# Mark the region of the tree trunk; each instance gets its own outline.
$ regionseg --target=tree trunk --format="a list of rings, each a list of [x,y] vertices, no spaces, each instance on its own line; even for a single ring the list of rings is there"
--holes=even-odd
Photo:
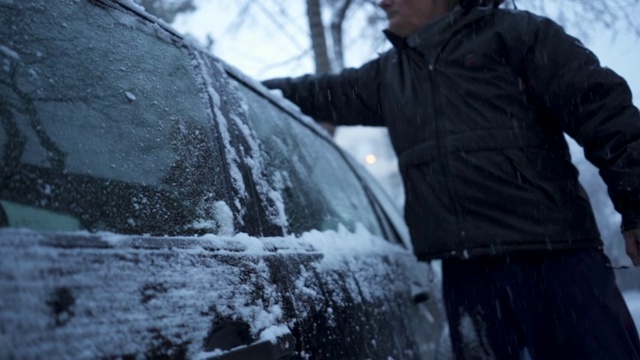
[[[343,24],[347,11],[353,0],[341,0],[336,6],[334,11],[331,25],[331,29],[333,44],[333,61],[335,71],[341,71],[344,67],[343,30]]]
[[[317,74],[328,73],[332,70],[328,52],[326,37],[324,26],[322,20],[321,7],[320,0],[307,0],[307,13],[308,17],[315,64]],[[335,132],[335,126],[328,123],[320,123],[329,133],[329,134],[333,136]]]
[[[322,18],[320,0],[307,0],[307,12],[309,23],[310,32],[316,70],[318,74],[331,72],[331,65],[327,49],[327,43]]]

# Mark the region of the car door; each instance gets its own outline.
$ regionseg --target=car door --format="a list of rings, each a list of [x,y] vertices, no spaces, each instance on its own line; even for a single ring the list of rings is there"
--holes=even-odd
[[[432,358],[441,332],[442,319],[440,309],[434,308],[426,309],[417,303],[424,301],[429,268],[419,264],[407,248],[409,244],[406,227],[388,201],[380,202],[378,196],[382,191],[371,178],[355,172],[347,158],[312,120],[289,114],[286,103],[267,94],[261,86],[230,69],[241,96],[248,123],[262,155],[259,168],[270,187],[276,191],[286,217],[285,234],[296,237],[321,254],[321,258],[308,261],[281,259],[275,268],[288,268],[282,274],[290,276],[285,294],[289,294],[295,314],[314,314],[310,317],[294,319],[294,334],[305,334],[297,337],[297,350],[319,358]]]

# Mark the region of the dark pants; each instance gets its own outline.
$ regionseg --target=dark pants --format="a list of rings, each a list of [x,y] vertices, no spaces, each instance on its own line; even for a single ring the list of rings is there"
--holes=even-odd
[[[443,291],[455,359],[523,359],[525,347],[533,360],[572,359],[617,360],[640,359],[640,341],[630,313],[615,282],[613,270],[607,257],[598,249],[512,255],[508,257],[483,257],[466,260],[443,260]]]

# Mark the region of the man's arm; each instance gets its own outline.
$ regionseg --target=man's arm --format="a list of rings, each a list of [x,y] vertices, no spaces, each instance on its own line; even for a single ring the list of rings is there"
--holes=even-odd
[[[622,216],[622,228],[626,242],[627,252],[636,266],[640,265],[640,112],[633,106],[631,92],[625,80],[609,69],[600,66],[598,59],[576,39],[566,34],[562,28],[548,19],[538,20],[536,37],[526,59],[527,82],[539,104],[555,121],[559,121],[562,129],[576,140],[584,149],[586,158],[599,168],[601,176],[607,185],[609,194],[616,209]]]
[[[285,97],[299,106],[304,113],[312,117],[317,121],[330,123],[336,125],[361,125],[384,126],[380,113],[379,104],[380,82],[379,60],[374,60],[357,69],[348,69],[338,74],[308,75],[296,78],[282,78],[263,81],[264,86],[273,89],[280,89]]]

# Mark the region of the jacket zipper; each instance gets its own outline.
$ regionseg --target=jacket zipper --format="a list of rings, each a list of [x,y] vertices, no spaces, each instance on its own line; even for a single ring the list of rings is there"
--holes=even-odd
[[[431,98],[434,120],[434,125],[436,141],[436,145],[439,157],[443,160],[443,171],[445,180],[445,184],[449,197],[453,203],[455,214],[455,220],[457,227],[458,235],[461,240],[465,240],[466,234],[462,226],[462,212],[459,204],[457,200],[459,197],[452,181],[450,164],[447,158],[447,152],[445,151],[441,128],[438,103],[436,99],[436,92],[437,88],[436,83],[435,69],[443,49],[450,43],[447,41],[434,56],[427,56],[429,80],[429,85],[432,96]]]

